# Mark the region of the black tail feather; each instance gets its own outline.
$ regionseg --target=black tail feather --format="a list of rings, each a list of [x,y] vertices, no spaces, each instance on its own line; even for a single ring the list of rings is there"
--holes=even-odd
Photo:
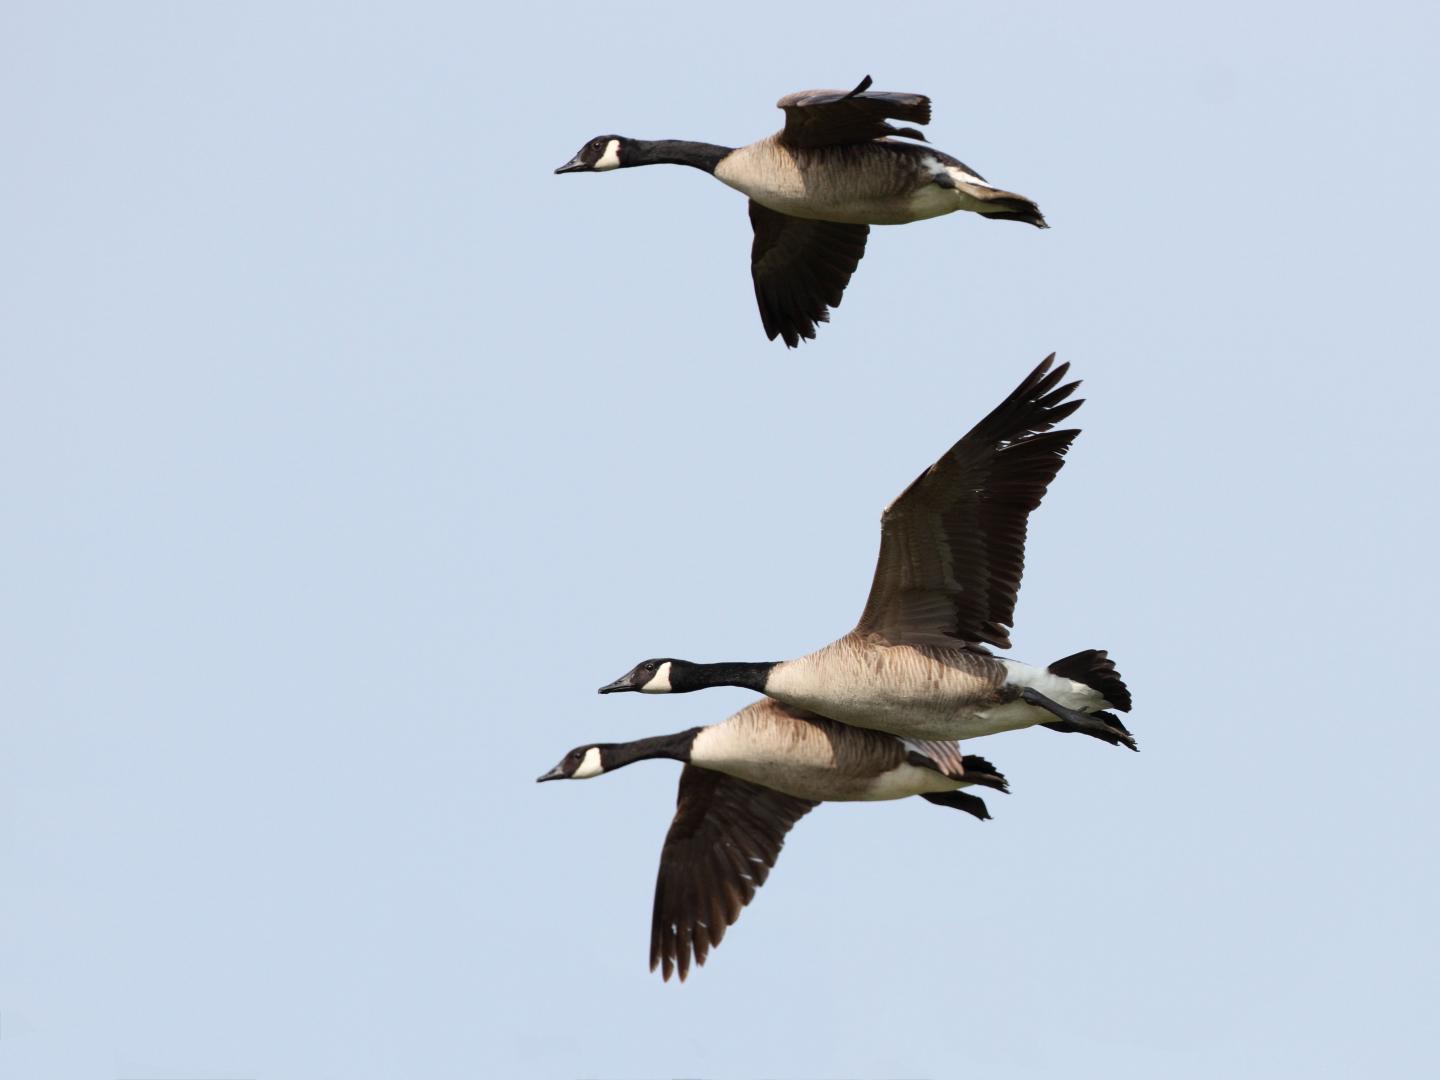
[[[991,816],[983,799],[960,791],[952,791],[941,793],[923,793],[920,797],[934,804],[959,809],[971,814],[981,820],[989,820]]]
[[[994,788],[1000,791],[1008,793],[1009,787],[1005,776],[986,759],[978,755],[965,755],[962,760],[965,778],[970,783]]]
[[[1084,727],[1069,721],[1059,721],[1042,724],[1046,728],[1062,732],[1086,734],[1116,746],[1124,746],[1138,753],[1138,746],[1133,736],[1116,715],[1105,712],[1089,714],[1091,719],[1102,721],[1109,730],[1099,730],[1089,727]]]
[[[1029,200],[1019,196],[994,198],[986,201],[985,208],[976,210],[981,215],[991,219],[1019,221],[1041,228],[1050,228],[1038,206]]]
[[[1090,649],[1082,651],[1051,663],[1047,669],[1051,673],[1088,686],[1100,693],[1111,707],[1123,712],[1130,712],[1132,704],[1130,693],[1106,651]]]

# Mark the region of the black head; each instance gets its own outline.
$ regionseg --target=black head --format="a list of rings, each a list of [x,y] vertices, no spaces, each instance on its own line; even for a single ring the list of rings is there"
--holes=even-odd
[[[601,135],[590,140],[565,164],[555,170],[556,174],[586,171],[608,171],[622,166],[626,147],[632,141],[617,135]]]
[[[567,753],[555,767],[537,778],[537,782],[561,779],[584,779],[599,775],[606,770],[606,764],[603,758],[601,745],[588,744],[576,748]]]
[[[675,683],[678,672],[690,666],[684,661],[679,661],[672,658],[655,658],[641,662],[620,678],[598,689],[598,693],[605,694],[627,691],[658,694],[662,693],[681,692]]]

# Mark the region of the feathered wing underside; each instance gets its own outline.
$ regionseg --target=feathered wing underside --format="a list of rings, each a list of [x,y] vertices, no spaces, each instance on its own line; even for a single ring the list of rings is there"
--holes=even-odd
[[[713,771],[686,765],[680,777],[676,810],[662,850],[654,900],[650,962],[652,972],[659,965],[666,981],[677,968],[682,982],[688,974],[692,958],[700,966],[769,875],[791,827],[818,803],[793,797]]]
[[[1009,632],[1022,575],[1028,515],[1041,501],[1078,430],[1050,430],[1079,407],[1082,400],[1067,400],[1079,382],[1060,385],[1069,364],[1053,365],[1052,353],[1006,399],[909,486],[883,513],[881,547],[871,591],[855,633],[895,644],[1010,646]]]
[[[958,781],[966,779],[965,757],[958,742],[937,740],[905,739],[902,743],[911,753],[919,755],[928,761],[929,766],[948,778]]]
[[[801,338],[814,338],[816,323],[829,321],[828,308],[839,306],[845,289],[864,252],[869,226],[797,218],[768,209],[752,200],[748,208],[754,235],[752,250],[752,274],[757,302],[768,339],[782,336],[788,347],[797,347]]]
[[[868,74],[853,91],[812,90],[793,93],[781,98],[776,105],[786,113],[786,123],[778,138],[783,144],[800,149],[863,142],[884,137],[903,137],[924,141],[923,134],[913,128],[897,128],[885,121],[895,119],[923,125],[929,123],[931,111],[929,98],[919,94],[888,92],[867,92],[872,83]]]

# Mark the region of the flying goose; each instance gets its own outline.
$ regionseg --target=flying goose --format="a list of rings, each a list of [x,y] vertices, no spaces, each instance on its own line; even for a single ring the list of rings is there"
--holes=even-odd
[[[828,308],[836,307],[864,252],[870,225],[902,224],[965,209],[995,219],[1022,221],[1041,228],[1049,227],[1034,201],[990,185],[979,173],[941,151],[901,139],[925,141],[918,129],[889,125],[888,118],[927,125],[931,113],[930,98],[914,93],[869,92],[872,81],[868,74],[854,90],[810,90],[783,96],[776,105],[786,113],[785,127],[780,132],[738,149],[713,144],[675,140],[650,141],[606,134],[591,139],[555,173],[594,172],[651,164],[679,164],[697,168],[747,195],[754,238],[751,256],[755,293],[768,339],[781,336],[790,348],[815,335],[816,323],[829,321]]]
[[[588,744],[575,748],[538,780],[587,779],[644,759],[669,758],[684,762],[678,789],[677,808],[662,849],[652,916],[650,970],[660,966],[667,981],[676,967],[683,982],[692,960],[700,966],[767,878],[791,826],[821,801],[889,800],[917,795],[935,804],[963,810],[983,820],[990,818],[984,800],[957,789],[977,784],[1007,791],[1006,779],[981,757],[961,754],[957,743],[903,739],[842,724],[762,697],[719,724],[622,744]]]
[[[985,646],[1010,647],[1009,629],[1022,575],[1027,516],[1037,506],[1079,430],[1051,430],[1083,403],[1067,400],[1079,382],[1058,386],[1069,364],[1052,368],[1052,353],[1006,399],[909,486],[883,513],[880,553],[869,597],[857,627],[830,645],[797,659],[777,662],[700,664],[671,658],[648,659],[598,692],[682,693],[720,685],[741,686],[844,723],[881,730],[905,738],[964,740],[1039,724],[1061,731],[1077,731],[1136,750],[1135,740],[1111,710],[1130,711],[1131,695],[1104,650],[1085,650],[1041,668],[993,655]]]

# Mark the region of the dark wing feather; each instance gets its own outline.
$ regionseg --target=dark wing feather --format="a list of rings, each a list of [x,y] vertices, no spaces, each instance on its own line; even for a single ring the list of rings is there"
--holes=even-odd
[[[793,93],[781,98],[776,105],[786,113],[785,127],[779,134],[780,142],[790,147],[809,148],[864,142],[879,138],[900,136],[924,141],[924,135],[912,128],[896,128],[885,121],[892,118],[927,125],[931,114],[929,98],[919,94],[886,92],[866,92],[873,81],[868,75],[855,89],[848,92],[836,90],[815,90]]]
[[[717,945],[768,876],[780,852],[786,834],[796,821],[818,804],[708,770],[686,764],[680,778],[676,812],[662,849],[653,908],[650,969],[662,966],[662,975],[667,981],[677,967],[682,982],[688,973],[692,954],[697,965],[703,965],[709,950]]]
[[[856,632],[896,644],[989,644],[1006,649],[1022,574],[1028,514],[1038,505],[1078,430],[1049,430],[1080,407],[1081,400],[1067,401],[1078,382],[1056,387],[1069,368],[1066,363],[1052,369],[1053,353],[1007,398],[906,489],[883,513],[881,548],[872,589]]]
[[[788,347],[797,347],[801,338],[814,339],[816,323],[829,321],[828,308],[837,307],[852,275],[864,253],[869,226],[802,219],[771,210],[751,200],[748,207],[754,235],[752,250],[752,278],[765,331],[770,341],[781,335]]]

